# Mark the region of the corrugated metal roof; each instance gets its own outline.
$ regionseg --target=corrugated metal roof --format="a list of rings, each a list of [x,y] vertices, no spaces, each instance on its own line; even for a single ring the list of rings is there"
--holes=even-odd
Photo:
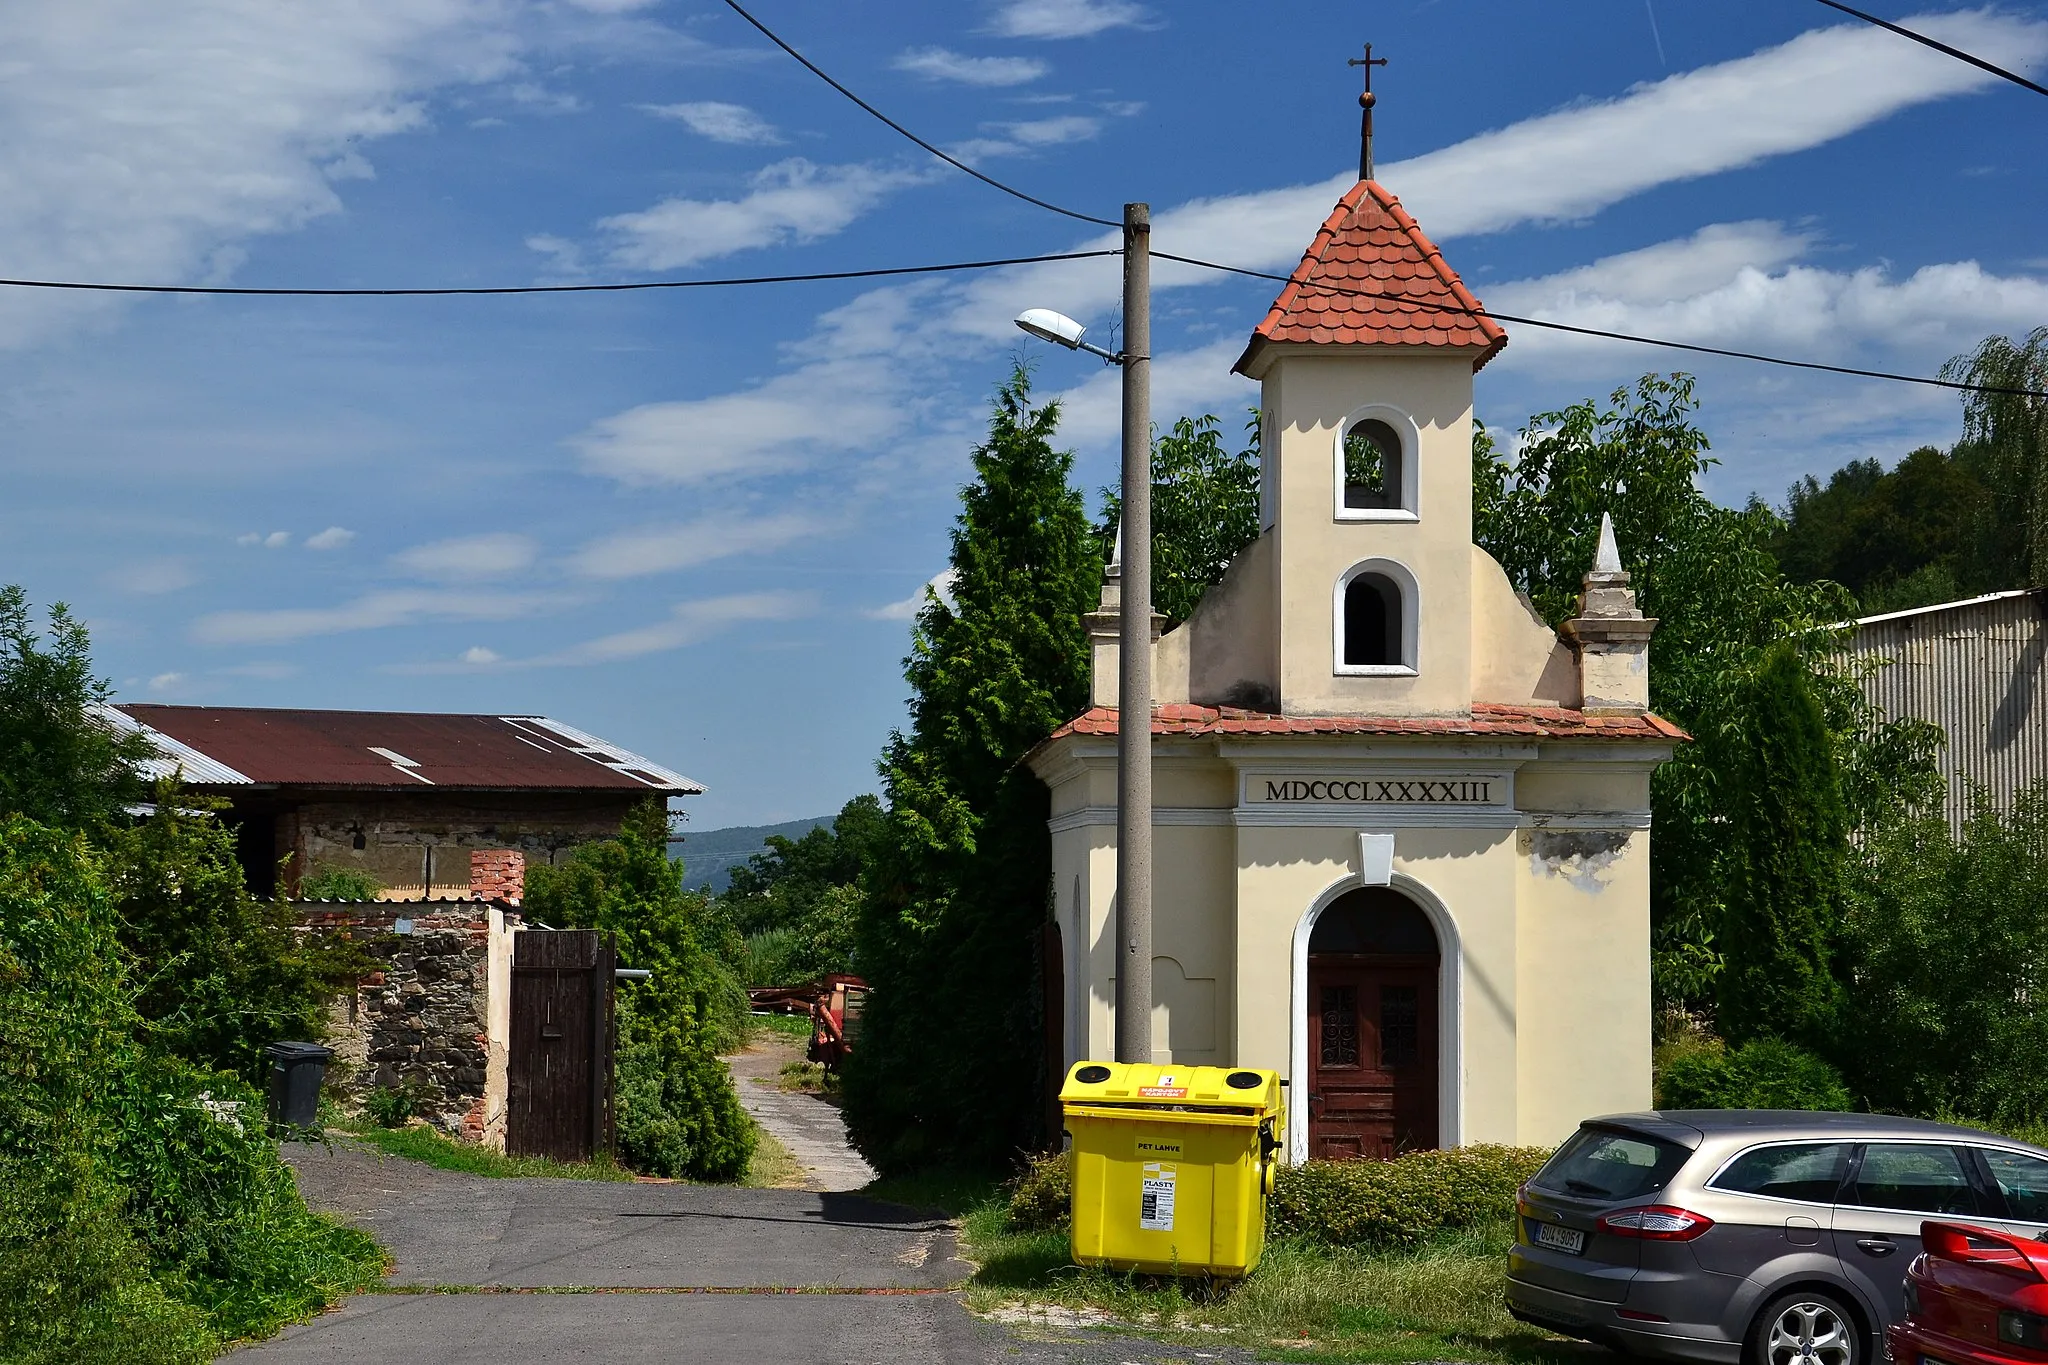
[[[636,790],[698,795],[703,785],[625,749],[544,717],[343,711],[129,704],[109,709],[150,733],[165,756],[160,772],[182,763],[187,784],[399,788],[424,786],[501,790]]]
[[[176,777],[186,785],[248,785],[252,779],[199,751],[151,728],[114,705],[96,704],[92,709],[104,721],[120,732],[140,732],[148,734],[158,750],[157,756],[143,761],[139,766],[142,776],[152,783],[167,777]]]
[[[1917,718],[1941,727],[1948,740],[1939,761],[1949,785],[1947,813],[1952,829],[1959,833],[1970,809],[1973,787],[1986,790],[1996,808],[2009,811],[2016,793],[2048,776],[2048,715],[2043,712],[2042,681],[2048,650],[2048,591],[2036,589],[2003,593],[1863,619],[1842,657],[1862,668],[1861,686],[1867,698],[1890,719]]]

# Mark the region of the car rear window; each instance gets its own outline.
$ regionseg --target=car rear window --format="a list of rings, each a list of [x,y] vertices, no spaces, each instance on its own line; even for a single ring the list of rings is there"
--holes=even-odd
[[[2048,1162],[2033,1156],[1997,1149],[1979,1148],[2005,1200],[2008,1218],[2030,1220],[2048,1219]]]
[[[1851,1149],[1848,1143],[1797,1143],[1760,1147],[1741,1154],[1710,1182],[1710,1187],[1725,1191],[1820,1203],[1834,1203]]]
[[[1685,1163],[1692,1153],[1682,1145],[1644,1134],[1597,1128],[1581,1128],[1552,1157],[1529,1183],[1541,1189],[1580,1197],[1619,1200],[1638,1199],[1662,1189]]]

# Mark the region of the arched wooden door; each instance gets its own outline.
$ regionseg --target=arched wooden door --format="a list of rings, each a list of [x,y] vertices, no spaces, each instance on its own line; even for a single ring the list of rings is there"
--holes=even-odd
[[[1439,946],[1426,914],[1410,900],[1387,888],[1362,888],[1346,893],[1319,915],[1311,935],[1308,963],[1308,1125],[1310,1157],[1321,1159],[1388,1159],[1407,1151],[1438,1146],[1440,1043],[1438,1034]]]

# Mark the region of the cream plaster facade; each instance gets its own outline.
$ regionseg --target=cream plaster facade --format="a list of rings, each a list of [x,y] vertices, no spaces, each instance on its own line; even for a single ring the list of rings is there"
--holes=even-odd
[[[1680,736],[1647,713],[1649,632],[1605,543],[1580,617],[1561,632],[1546,625],[1472,539],[1471,437],[1475,354],[1471,348],[1255,342],[1239,367],[1263,384],[1265,527],[1186,623],[1155,641],[1154,1061],[1275,1068],[1292,1081],[1291,1107],[1301,1107],[1314,1026],[1308,994],[1308,943],[1318,914],[1349,889],[1387,885],[1422,908],[1438,938],[1438,1142],[1557,1143],[1586,1115],[1650,1104],[1649,777]],[[1065,949],[1067,1062],[1113,1055],[1116,717],[1104,708],[1067,727],[1030,758],[1051,791],[1055,910]],[[1402,589],[1405,658],[1367,670],[1345,665],[1343,582],[1366,564]],[[1398,506],[1364,511],[1343,506],[1343,435],[1368,415],[1401,434],[1404,466]],[[1092,626],[1096,707],[1116,707],[1115,579]],[[1291,1155],[1308,1154],[1309,1124],[1290,1120]]]

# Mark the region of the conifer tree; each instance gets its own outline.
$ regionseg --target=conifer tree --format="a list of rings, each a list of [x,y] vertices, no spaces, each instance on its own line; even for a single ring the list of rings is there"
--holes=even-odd
[[[1020,366],[996,394],[986,440],[974,453],[975,482],[965,487],[952,541],[951,603],[931,595],[917,621],[905,674],[912,688],[910,730],[893,734],[881,764],[890,810],[890,833],[874,868],[860,927],[859,955],[873,988],[845,1074],[845,1111],[855,1143],[882,1170],[937,1164],[993,1165],[1036,1140],[1043,1082],[1038,1001],[1040,938],[1049,900],[1048,792],[1020,759],[1088,702],[1088,648],[1081,617],[1097,603],[1102,573],[1081,496],[1070,483],[1071,453],[1053,449],[1058,406],[1033,404],[1028,372]]]
[[[1719,1030],[1733,1043],[1771,1035],[1808,1044],[1826,1042],[1840,989],[1831,969],[1832,948],[1841,920],[1844,873],[1850,823],[1830,729],[1809,668],[1789,641],[1768,648],[1737,685],[1724,721],[1722,789],[1730,858],[1720,942],[1725,963],[1717,981]]]

